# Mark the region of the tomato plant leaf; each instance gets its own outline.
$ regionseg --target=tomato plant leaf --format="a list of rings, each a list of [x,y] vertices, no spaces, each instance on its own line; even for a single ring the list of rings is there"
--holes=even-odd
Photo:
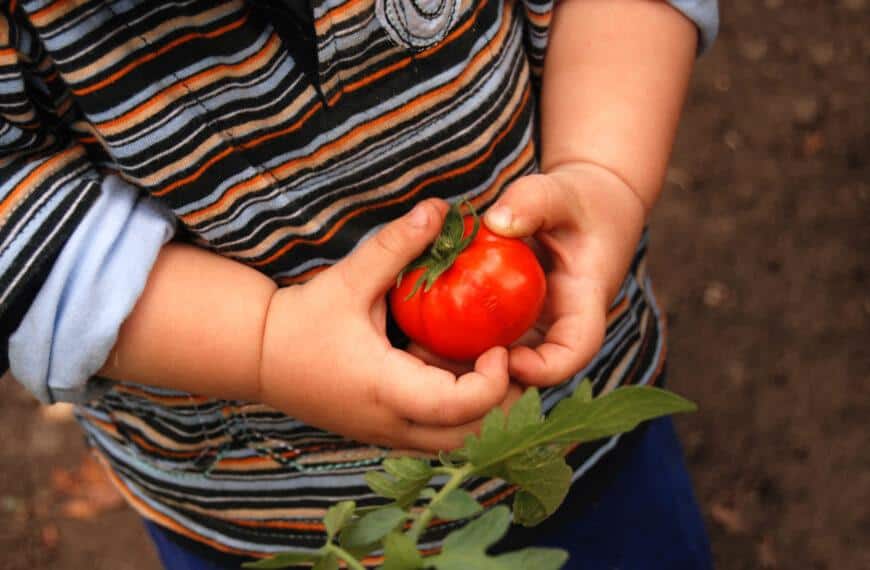
[[[461,528],[450,533],[444,540],[442,548],[442,554],[451,551],[484,551],[503,537],[507,531],[511,520],[510,510],[505,505],[500,505],[490,510]]]
[[[695,405],[675,394],[658,388],[640,386],[620,387],[609,394],[588,400],[588,388],[583,388],[570,397],[561,401],[539,424],[521,420],[528,412],[526,407],[516,421],[506,423],[503,412],[498,408],[490,412],[483,420],[480,436],[468,435],[463,449],[475,467],[475,474],[505,478],[505,462],[512,457],[532,448],[553,444],[565,444],[598,439],[634,429],[640,422],[664,415],[695,410]],[[529,389],[523,397],[540,397],[535,389]]]
[[[384,460],[382,464],[385,471],[394,477],[399,480],[411,480],[415,481],[424,480],[428,481],[432,476],[432,468],[428,461],[418,459],[410,457],[403,457],[399,458],[391,458]]]
[[[593,395],[592,384],[588,379],[584,379],[575,389],[575,390],[571,397],[578,399],[583,402],[589,402],[593,399]]]
[[[435,515],[440,518],[446,520],[454,520],[468,518],[474,516],[482,511],[482,507],[474,497],[466,491],[461,489],[454,489],[440,500],[432,504],[431,507]]]
[[[563,567],[568,558],[568,554],[563,550],[551,548],[534,547],[530,547],[521,550],[501,555],[495,558],[500,565],[499,568],[506,570],[526,570],[533,568],[536,570],[558,570]]]
[[[377,494],[383,497],[394,499],[399,506],[405,507],[413,503],[419,495],[419,494],[429,481],[429,478],[421,479],[398,479],[381,471],[368,471],[365,476],[366,484]]]
[[[335,536],[352,518],[355,510],[355,501],[342,501],[329,508],[324,518],[324,524],[326,528],[328,539],[331,542]]]
[[[607,394],[588,401],[575,397],[568,398],[560,402],[549,415],[544,427],[537,435],[542,440],[555,443],[586,442],[633,430],[641,422],[662,416],[676,413],[694,411],[697,406],[687,400],[671,392],[657,388],[644,386],[629,386],[619,388]]]
[[[376,542],[385,536],[408,517],[408,513],[399,507],[391,505],[370,512],[346,527],[341,534],[341,545],[348,547],[356,547],[368,545]]]
[[[533,495],[523,490],[519,490],[514,498],[513,507],[513,518],[516,523],[529,527],[538,525],[545,520],[548,515],[547,511],[542,502]]]
[[[423,560],[427,566],[433,566],[438,570],[525,570],[531,568],[538,570],[558,570],[565,562],[567,555],[560,550],[541,548],[529,548],[515,552],[494,556],[487,555],[486,550],[504,536],[510,523],[510,510],[504,506],[497,506],[462,528],[450,533],[444,541],[441,553]]]
[[[536,389],[527,389],[520,398],[511,406],[507,420],[507,433],[518,433],[530,427],[541,424],[544,420],[541,410],[541,402],[540,397]]]
[[[398,532],[392,532],[386,536],[384,543],[385,563],[381,566],[381,570],[416,570],[423,567],[424,561],[412,539],[406,535]]]
[[[521,525],[532,526],[553,513],[562,503],[570,488],[572,471],[566,462],[561,447],[552,447],[548,448],[536,448],[517,455],[506,462],[506,480],[510,483],[518,485],[522,490],[517,497],[521,502],[519,515],[515,502],[514,509],[514,516]],[[536,508],[532,508],[533,504],[526,495],[534,497],[538,504]],[[543,518],[537,511],[543,511]]]
[[[322,550],[312,552],[292,551],[279,553],[269,558],[260,560],[253,562],[247,562],[242,564],[242,568],[263,569],[279,569],[319,560],[324,556]]]

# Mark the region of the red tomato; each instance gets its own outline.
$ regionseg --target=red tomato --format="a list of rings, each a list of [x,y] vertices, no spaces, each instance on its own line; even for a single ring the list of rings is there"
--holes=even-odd
[[[461,217],[457,206],[448,215],[444,229],[430,251],[410,266],[390,293],[391,308],[396,322],[411,339],[439,356],[455,360],[472,360],[493,346],[509,346],[532,326],[539,315],[545,297],[546,287],[545,275],[533,251],[520,239],[506,238],[490,232],[476,215]],[[434,280],[424,286],[427,270],[436,273]],[[476,219],[480,227],[469,243]],[[446,268],[443,259],[455,256]],[[449,236],[451,223],[453,235]]]

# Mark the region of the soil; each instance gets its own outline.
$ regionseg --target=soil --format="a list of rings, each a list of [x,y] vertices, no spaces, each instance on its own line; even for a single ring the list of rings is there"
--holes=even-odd
[[[670,322],[670,388],[697,401],[701,411],[677,420],[696,487],[707,521],[719,570],[781,569],[812,570],[870,568],[870,453],[866,444],[870,404],[870,127],[869,116],[870,2],[863,0],[734,0],[723,3],[723,31],[713,51],[699,61],[663,196],[653,216],[651,273]],[[159,565],[137,517],[95,484],[72,506],[69,497],[81,492],[81,464],[87,453],[79,430],[61,413],[41,408],[15,384],[2,382],[0,394],[0,570],[31,568],[153,570]]]

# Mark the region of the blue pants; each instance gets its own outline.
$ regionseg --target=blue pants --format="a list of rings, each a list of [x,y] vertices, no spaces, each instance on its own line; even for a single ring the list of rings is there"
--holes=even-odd
[[[578,517],[569,517],[555,529],[548,529],[548,535],[537,537],[535,545],[559,547],[568,551],[570,558],[565,568],[583,570],[711,570],[712,564],[708,541],[699,509],[694,497],[680,446],[670,418],[651,422],[639,442],[604,493]],[[207,559],[178,543],[163,529],[151,523],[146,523],[166,570],[222,570],[228,568],[239,568],[241,558],[216,554]],[[506,545],[510,551],[514,545]]]

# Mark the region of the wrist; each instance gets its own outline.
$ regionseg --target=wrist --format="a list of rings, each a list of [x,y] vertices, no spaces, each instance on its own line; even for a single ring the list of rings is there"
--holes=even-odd
[[[621,198],[620,202],[626,210],[635,214],[630,218],[635,219],[639,213],[644,224],[654,204],[654,199],[646,198],[623,176],[616,170],[600,163],[586,160],[575,161],[558,163],[547,168],[543,173],[564,180],[572,189],[575,194],[597,189],[603,190],[610,198]]]

